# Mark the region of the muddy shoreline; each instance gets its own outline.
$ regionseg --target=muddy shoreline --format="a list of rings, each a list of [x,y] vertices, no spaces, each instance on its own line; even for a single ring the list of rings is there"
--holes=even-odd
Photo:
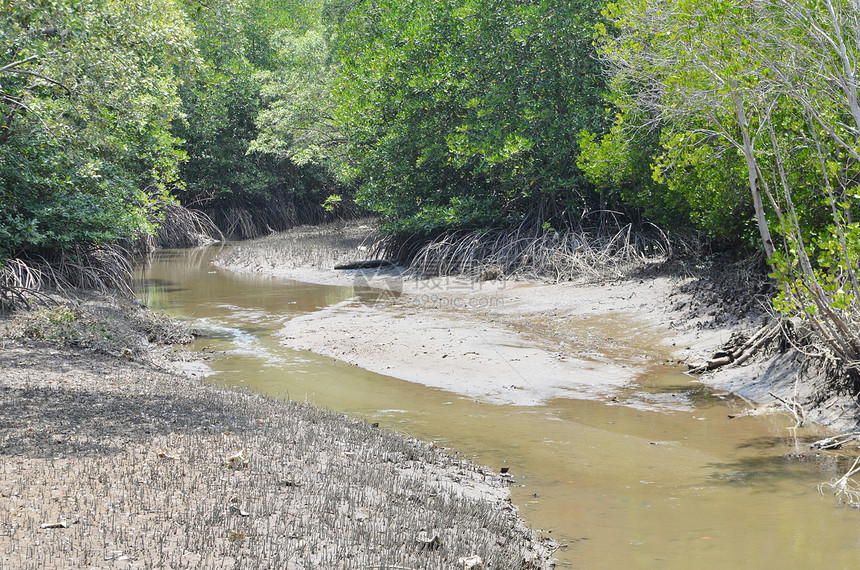
[[[600,281],[549,284],[524,281],[478,281],[467,278],[416,278],[399,269],[332,270],[333,265],[365,256],[367,226],[346,227],[344,240],[336,241],[337,231],[304,228],[226,249],[214,262],[223,269],[322,284],[353,285],[358,295],[353,299],[289,321],[282,331],[283,343],[290,348],[315,352],[377,372],[496,403],[532,405],[558,397],[612,400],[620,389],[654,367],[674,367],[680,371],[703,364],[735,335],[750,335],[767,321],[767,292],[734,267],[657,263],[628,275]],[[780,399],[797,401],[804,408],[806,419],[839,431],[850,431],[860,425],[860,409],[851,395],[830,393],[823,373],[797,355],[766,351],[740,366],[727,366],[689,379],[748,398],[754,406],[781,407]]]
[[[0,477],[0,568],[85,568],[212,567],[347,568],[388,567],[455,568],[479,557],[488,568],[502,568],[519,559],[529,568],[547,568],[553,541],[539,539],[519,518],[509,500],[506,477],[437,450],[434,446],[306,405],[208,385],[192,372],[182,374],[92,350],[24,339],[3,338],[0,353],[0,453],[4,458]]]

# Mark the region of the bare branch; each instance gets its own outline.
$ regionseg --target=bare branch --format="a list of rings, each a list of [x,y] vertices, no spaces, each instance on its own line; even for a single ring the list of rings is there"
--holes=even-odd
[[[0,69],[0,73],[7,72],[21,65],[23,65],[31,61],[38,59],[39,57],[38,55],[34,55],[27,58],[8,64]]]

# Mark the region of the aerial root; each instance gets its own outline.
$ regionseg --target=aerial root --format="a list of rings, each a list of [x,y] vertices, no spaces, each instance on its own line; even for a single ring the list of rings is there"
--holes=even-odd
[[[715,353],[713,357],[704,364],[694,368],[689,371],[690,374],[698,374],[732,364],[738,366],[744,363],[757,352],[771,342],[780,334],[781,326],[779,323],[770,323],[763,326],[745,342],[743,346],[736,350],[722,350]]]
[[[851,467],[842,477],[823,483],[818,486],[819,492],[824,492],[825,487],[830,487],[834,492],[839,501],[852,506],[860,506],[860,485],[851,477],[860,470],[860,455],[854,461]],[[860,434],[854,434],[855,436]]]
[[[619,277],[630,270],[667,259],[671,248],[664,235],[651,235],[635,231],[632,223],[619,228],[617,232],[597,235],[583,231],[549,231],[523,226],[509,230],[490,232],[471,232],[461,231],[446,233],[417,250],[412,257],[410,271],[417,276],[426,277],[469,275],[480,281],[510,278],[531,278],[557,282],[575,280],[601,281]]]

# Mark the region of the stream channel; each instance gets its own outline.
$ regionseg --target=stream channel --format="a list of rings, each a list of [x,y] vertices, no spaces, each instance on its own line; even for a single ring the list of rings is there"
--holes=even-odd
[[[227,386],[239,386],[269,395],[307,401],[321,407],[378,423],[380,427],[428,441],[494,469],[508,467],[513,477],[512,500],[528,524],[567,545],[557,552],[558,568],[860,568],[860,511],[839,505],[831,493],[818,493],[817,485],[840,475],[849,465],[845,460],[811,458],[808,442],[823,436],[821,431],[802,428],[794,436],[793,421],[781,414],[727,418],[748,407],[741,399],[715,392],[668,366],[642,376],[626,393],[643,392],[666,398],[683,397],[686,407],[654,409],[589,400],[558,399],[539,406],[496,405],[371,372],[313,353],[295,351],[282,347],[275,333],[290,319],[357,296],[374,296],[374,290],[316,285],[221,270],[210,263],[218,248],[159,251],[138,268],[136,286],[139,297],[149,306],[192,321],[204,333],[193,348],[211,353],[209,381]]]

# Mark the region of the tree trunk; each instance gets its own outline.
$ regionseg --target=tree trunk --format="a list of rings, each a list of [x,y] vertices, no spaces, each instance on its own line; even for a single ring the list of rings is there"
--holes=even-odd
[[[766,255],[770,259],[774,253],[774,246],[765,215],[761,193],[758,182],[757,165],[747,123],[743,102],[737,91],[737,83],[732,80],[732,96],[735,106],[737,119],[741,130],[745,160],[747,165],[750,190],[752,195],[756,219]]]

